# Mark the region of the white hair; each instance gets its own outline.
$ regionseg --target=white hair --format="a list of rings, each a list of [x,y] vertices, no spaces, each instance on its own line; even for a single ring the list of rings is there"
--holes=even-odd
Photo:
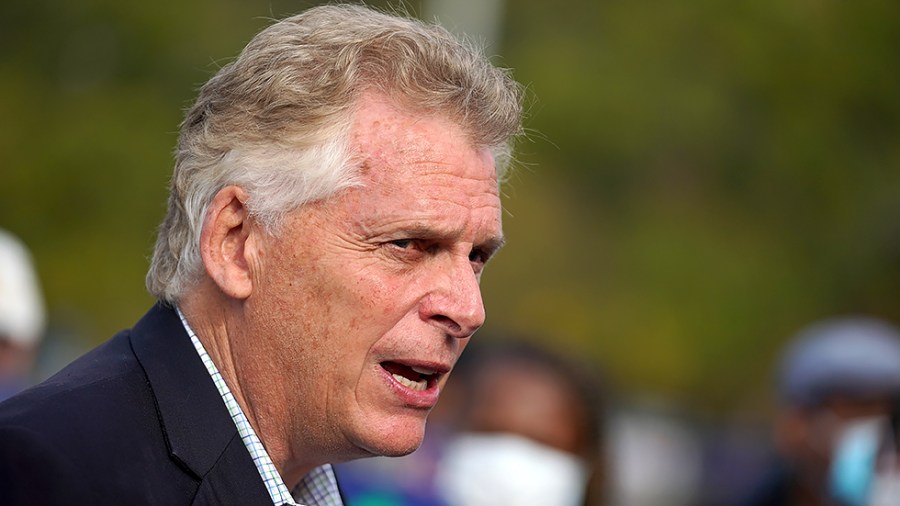
[[[480,51],[459,40],[439,26],[379,12],[361,6],[333,5],[314,8],[273,24],[255,36],[235,61],[224,67],[204,85],[181,126],[167,212],[160,229],[147,278],[148,290],[163,301],[176,302],[196,281],[202,272],[198,241],[208,205],[217,192],[227,185],[238,185],[248,193],[248,211],[274,234],[286,213],[309,202],[320,200],[359,183],[349,147],[349,131],[358,96],[367,89],[382,93],[411,110],[440,113],[461,125],[474,147],[489,149],[495,157],[499,177],[504,173],[511,157],[511,141],[521,133],[522,91],[506,70],[492,66]]]

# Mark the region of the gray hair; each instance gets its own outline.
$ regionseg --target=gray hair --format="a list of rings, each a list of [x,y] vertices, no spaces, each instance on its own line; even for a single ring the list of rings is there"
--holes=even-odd
[[[320,6],[275,23],[254,37],[234,62],[225,66],[204,85],[181,126],[166,216],[161,225],[146,281],[149,292],[165,302],[175,303],[196,281],[202,271],[199,249],[200,232],[208,205],[219,190],[228,185],[238,185],[248,193],[248,212],[274,234],[286,213],[309,202],[323,199],[359,183],[348,144],[349,130],[357,98],[365,90],[382,93],[411,110],[440,113],[462,126],[474,147],[490,149],[495,159],[501,180],[511,159],[511,142],[522,133],[522,90],[506,70],[493,66],[481,52],[438,26],[353,5]]]

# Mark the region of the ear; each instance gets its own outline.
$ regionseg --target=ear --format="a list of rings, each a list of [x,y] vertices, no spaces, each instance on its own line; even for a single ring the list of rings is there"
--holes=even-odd
[[[252,225],[246,203],[249,197],[242,188],[235,186],[226,186],[217,193],[209,205],[202,228],[200,238],[200,250],[201,258],[208,276],[226,295],[236,299],[247,299],[253,290],[252,257],[255,253],[254,244],[256,231]]]

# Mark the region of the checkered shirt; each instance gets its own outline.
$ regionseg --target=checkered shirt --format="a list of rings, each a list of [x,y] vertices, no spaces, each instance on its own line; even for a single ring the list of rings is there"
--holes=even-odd
[[[178,312],[179,317],[202,361],[214,382],[263,481],[272,499],[274,506],[343,506],[333,471],[329,464],[315,468],[306,475],[291,493],[287,488],[265,449],[214,363],[179,309]]]

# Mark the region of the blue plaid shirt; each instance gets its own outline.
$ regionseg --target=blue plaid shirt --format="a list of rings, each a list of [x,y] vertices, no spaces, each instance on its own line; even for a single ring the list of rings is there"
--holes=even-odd
[[[316,468],[309,472],[291,493],[287,488],[265,449],[214,363],[179,309],[178,312],[181,321],[201,359],[214,382],[263,481],[272,499],[274,506],[343,506],[332,467],[328,464]]]

